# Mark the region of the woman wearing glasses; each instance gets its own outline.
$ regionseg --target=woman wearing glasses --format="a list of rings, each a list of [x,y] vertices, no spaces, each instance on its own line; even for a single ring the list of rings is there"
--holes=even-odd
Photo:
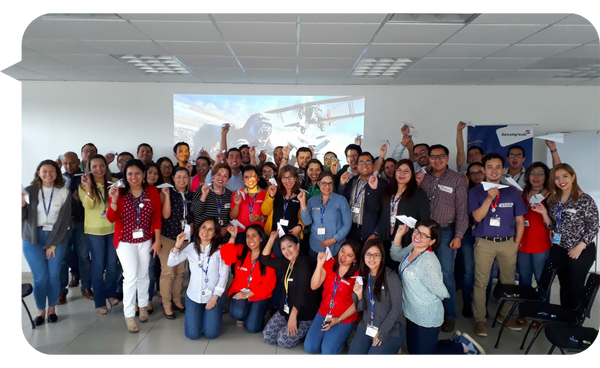
[[[185,238],[184,232],[178,235],[175,245],[170,251],[167,263],[168,267],[174,267],[188,260],[190,268],[190,279],[186,294],[185,302],[186,310],[184,328],[186,337],[193,340],[199,338],[202,333],[209,339],[215,339],[220,335],[223,315],[224,293],[228,282],[229,268],[223,261],[219,247],[221,243],[220,228],[218,222],[213,219],[205,219],[199,226],[193,237],[193,242],[186,247],[182,249]]]
[[[444,309],[442,300],[450,296],[444,284],[441,266],[434,252],[438,248],[442,235],[442,231],[440,225],[432,219],[417,222],[412,235],[412,243],[407,247],[401,248],[401,239],[408,231],[408,226],[403,224],[399,226],[394,239],[390,257],[401,263],[398,270],[402,284],[402,306],[406,320],[408,354],[477,354],[484,353],[480,346],[472,339],[468,335],[458,332],[449,340],[437,341],[441,326],[444,321]]]
[[[316,260],[318,253],[324,251],[328,248],[334,257],[345,240],[351,226],[351,218],[349,205],[345,197],[333,192],[334,176],[331,172],[322,172],[319,178],[319,186],[321,194],[313,197],[306,201],[306,195],[303,191],[297,196],[300,201],[302,222],[306,225],[311,225],[310,244],[309,255]]]
[[[383,243],[379,240],[371,239],[366,242],[362,250],[360,266],[360,275],[362,282],[355,282],[353,298],[357,312],[363,311],[363,317],[359,324],[355,335],[349,350],[349,354],[395,354],[400,350],[405,338],[405,332],[404,327],[401,323],[402,315],[402,290],[400,281],[397,274],[388,267],[385,267],[386,259]]]
[[[171,160],[167,157],[160,157],[156,162],[157,166],[160,168],[160,172],[162,179],[163,183],[166,183],[173,184],[172,176],[173,172],[173,164]]]
[[[429,201],[424,191],[417,186],[413,165],[411,161],[407,159],[403,159],[397,163],[394,175],[391,179],[382,198],[383,205],[379,223],[373,234],[369,239],[376,238],[383,242],[386,255],[386,265],[394,270],[398,269],[399,263],[390,258],[390,247],[398,228],[403,223],[395,217],[402,215],[416,219],[418,221],[426,220],[430,218],[430,206]],[[402,246],[405,247],[411,243],[412,237],[412,229],[409,229],[402,239]]]

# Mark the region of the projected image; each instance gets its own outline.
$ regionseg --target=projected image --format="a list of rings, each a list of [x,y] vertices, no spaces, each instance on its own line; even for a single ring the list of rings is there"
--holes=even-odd
[[[313,147],[316,158],[322,159],[326,152],[333,151],[342,159],[344,149],[348,144],[353,143],[356,136],[364,134],[364,97],[360,96],[251,96],[179,94],[174,96],[174,142],[184,141],[190,143],[191,157],[196,157],[200,149],[207,150],[213,158],[220,150],[221,129],[224,124],[231,124],[227,138],[228,148],[235,147],[245,144],[256,147],[257,153],[264,149],[270,159],[275,146],[292,145],[292,154],[301,146]]]

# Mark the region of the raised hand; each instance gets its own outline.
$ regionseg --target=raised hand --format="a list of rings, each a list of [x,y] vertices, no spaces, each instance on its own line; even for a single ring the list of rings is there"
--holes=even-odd
[[[556,142],[548,140],[545,140],[545,142],[547,146],[550,150],[555,150],[556,148]]]
[[[381,158],[385,158],[387,151],[387,146],[388,145],[384,144],[380,147],[380,156]]]
[[[221,133],[226,135],[228,133],[230,128],[230,124],[228,123],[226,123],[221,129]]]
[[[166,187],[165,187],[161,189],[161,193],[166,197],[170,195],[170,188]]]
[[[111,187],[109,191],[109,197],[111,198],[112,202],[113,203],[117,203],[117,202],[119,195],[119,188],[113,187]]]
[[[112,153],[108,153],[104,155],[105,158],[108,164],[112,163],[114,161],[115,157],[116,156]]]
[[[289,154],[292,148],[292,147],[288,145],[284,147],[283,147],[282,151],[283,155],[283,158],[288,159],[289,159]]]
[[[255,146],[251,146],[250,148],[249,146],[249,153],[251,157],[257,157],[255,156],[256,154],[256,148]]]
[[[186,161],[186,167],[191,177],[193,169],[193,168],[192,164],[188,161],[187,163]]]
[[[363,286],[359,284],[357,283],[359,282],[355,282],[354,284],[353,291],[357,296],[360,301],[362,299],[363,291]]]
[[[336,159],[334,159],[330,167],[331,171],[333,174],[337,174],[337,173],[339,169],[339,161]]]
[[[83,175],[82,177],[81,175],[81,183],[84,190],[85,191],[87,191],[89,189],[90,181],[88,176],[87,175]]]
[[[410,128],[406,124],[401,127],[401,133],[406,136],[407,134],[408,136],[410,132]]]
[[[202,195],[201,198],[206,199],[207,196],[211,190],[211,187],[209,185],[205,184],[201,187],[201,191]]]
[[[327,257],[326,252],[319,252],[318,254],[317,261],[318,265],[322,265],[321,266],[324,264]]]
[[[354,141],[354,143],[360,146],[361,146],[362,140],[361,136],[357,136]]]
[[[223,162],[224,158],[225,158],[225,154],[221,151],[217,153],[215,163],[217,164]]]
[[[487,192],[487,198],[491,200],[493,200],[499,193],[499,189],[495,187],[494,188],[490,188]]]
[[[305,203],[306,197],[305,192],[301,191],[300,192],[297,196],[297,198],[302,202],[300,203]]]
[[[415,178],[418,186],[420,186],[424,178],[425,174],[421,171],[420,171],[416,173]]]
[[[276,186],[272,184],[268,187],[268,188],[269,195],[274,198],[277,192],[277,186]]]
[[[457,130],[460,131],[462,131],[467,125],[467,124],[461,121],[460,121],[457,126]]]
[[[240,194],[238,190],[234,196],[233,200],[235,205],[239,205],[241,203],[242,199],[241,195]]]
[[[179,249],[185,240],[185,232],[181,232],[178,236],[177,235],[176,242],[174,246],[175,247]]]
[[[402,237],[407,233],[409,228],[406,224],[400,223],[397,229],[396,236],[397,237]]]
[[[232,237],[235,238],[237,234],[237,226],[234,226],[230,224],[230,225],[227,226],[227,230]]]
[[[259,160],[259,162],[264,163],[266,161],[267,157],[266,151],[265,150],[261,150],[258,156]]]
[[[543,215],[547,215],[547,210],[544,205],[542,205],[541,203],[537,203],[530,206],[533,211]]]
[[[376,190],[378,185],[378,176],[374,175],[371,175],[368,181],[368,183],[371,189]]]
[[[346,172],[342,174],[340,178],[340,184],[342,185],[346,185],[349,180],[350,176],[351,175],[347,172]]]
[[[270,238],[273,239],[277,239],[279,234],[279,232],[277,231],[272,231],[270,234]]]
[[[405,147],[406,147],[412,138],[412,136],[405,134],[402,139],[401,142],[401,144]]]

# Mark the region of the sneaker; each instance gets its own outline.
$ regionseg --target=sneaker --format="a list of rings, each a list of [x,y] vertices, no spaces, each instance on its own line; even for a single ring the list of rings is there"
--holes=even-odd
[[[486,337],[488,336],[486,324],[485,322],[477,322],[475,326],[474,332],[477,336]]]
[[[463,307],[462,313],[463,317],[468,318],[474,317],[473,316],[472,308],[470,304],[465,304]]]
[[[444,321],[441,327],[441,330],[444,332],[450,332],[454,331],[455,327],[455,320],[450,318],[444,318]]]
[[[515,331],[519,331],[522,330],[522,326],[521,326],[516,322],[512,320],[508,320],[506,327],[510,329]],[[504,323],[505,318],[503,316],[499,315],[496,321],[499,323]]]
[[[460,343],[465,345],[466,346],[468,350],[467,354],[470,355],[484,355],[486,354],[484,349],[471,337],[467,334],[463,333],[460,338]]]
[[[460,338],[462,335],[462,333],[458,330],[456,330],[456,331],[450,339],[451,340],[458,343],[459,341],[460,343]]]

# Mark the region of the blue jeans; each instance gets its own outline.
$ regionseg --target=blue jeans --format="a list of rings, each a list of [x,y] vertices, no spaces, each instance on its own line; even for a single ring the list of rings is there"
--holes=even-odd
[[[95,308],[106,307],[106,299],[115,297],[118,277],[117,264],[117,256],[113,241],[113,234],[101,236],[87,234],[88,241],[92,257],[91,267],[92,281],[94,296]]]
[[[326,318],[319,313],[317,313],[309,329],[305,339],[304,346],[305,351],[310,354],[315,354],[321,352],[324,354],[340,354],[342,351],[354,327],[354,323],[338,323],[326,331],[321,331],[321,327],[325,319]]]
[[[348,354],[397,354],[401,347],[404,341],[404,328],[400,326],[401,333],[400,336],[393,337],[389,336],[386,341],[379,346],[372,346],[373,338],[366,335],[366,328],[359,325],[353,339]]]
[[[269,299],[265,299],[251,302],[246,299],[233,299],[233,295],[229,298],[230,302],[230,314],[231,318],[244,321],[244,328],[251,333],[256,333],[262,331],[264,323],[264,319],[267,307],[269,303]]]
[[[539,285],[544,268],[549,255],[549,250],[541,253],[531,253],[517,252],[517,270],[519,274],[519,285],[532,286],[532,278],[535,274],[536,284]]]
[[[41,227],[37,228],[38,241],[37,246],[28,241],[23,241],[23,253],[28,263],[32,273],[34,283],[33,288],[34,299],[38,310],[46,310],[46,300],[48,307],[55,307],[57,302],[60,291],[60,272],[61,264],[66,252],[67,244],[56,244],[55,255],[46,260],[46,249],[43,248],[50,233],[51,232],[43,231]]]
[[[443,276],[443,282],[450,296],[449,298],[443,299],[443,303],[445,312],[444,318],[456,319],[457,317],[456,313],[455,298],[456,289],[454,275],[455,250],[449,247],[450,243],[454,238],[454,227],[444,227],[442,230],[442,239],[440,246],[436,252],[436,255],[441,265]]]
[[[215,306],[211,310],[206,310],[206,304],[200,304],[193,301],[186,294],[185,301],[185,305],[186,309],[184,327],[186,337],[191,340],[198,339],[203,332],[207,339],[214,339],[220,336],[223,316],[223,309],[224,297],[222,296],[218,298]]]
[[[440,331],[440,327],[429,328],[420,326],[407,319],[407,324],[406,328],[407,332],[407,347],[409,355],[430,354],[458,354],[465,354],[463,348],[462,344],[451,340],[442,340],[438,341],[438,336]]]
[[[475,237],[469,234],[465,234],[462,239],[461,246],[458,251],[461,256],[464,271],[464,275],[462,275],[462,296],[463,304],[470,306],[472,303],[472,296],[474,284],[474,273],[475,269],[474,256],[474,249]]]
[[[72,221],[68,230],[67,247],[65,257],[61,265],[60,280],[62,293],[67,294],[69,289],[67,287],[68,283],[69,267],[73,274],[79,276],[81,281],[81,291],[88,289],[92,287],[91,278],[91,263],[89,249],[84,231],[84,221]]]

